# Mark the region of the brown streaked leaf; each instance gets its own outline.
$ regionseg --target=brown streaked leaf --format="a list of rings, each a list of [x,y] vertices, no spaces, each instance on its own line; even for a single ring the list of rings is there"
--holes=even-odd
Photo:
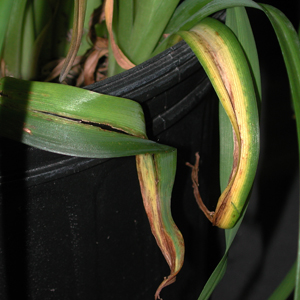
[[[172,219],[170,203],[172,189],[174,181],[176,169],[176,150],[168,153],[150,154],[136,155],[136,161],[138,174],[144,206],[149,220],[152,233],[165,258],[170,268],[170,275],[164,279],[158,288],[155,294],[155,299],[160,299],[160,293],[163,288],[176,281],[176,276],[182,267],[184,258],[184,244],[183,237]]]
[[[84,20],[85,17],[86,3],[87,0],[75,0],[74,11],[74,19],[73,24],[72,37],[69,51],[63,65],[59,80],[61,82],[65,79],[72,66],[77,54],[80,44],[83,32]]]
[[[232,125],[233,133],[233,162],[232,169],[227,186],[222,192],[220,196],[213,216],[206,208],[198,194],[195,190],[199,188],[196,186],[197,182],[195,178],[197,175],[193,174],[194,187],[194,192],[200,207],[213,225],[223,228],[232,228],[239,220],[247,204],[248,196],[251,190],[255,175],[258,160],[259,150],[259,130],[258,111],[256,99],[256,95],[251,74],[246,57],[235,35],[225,25],[218,21],[211,18],[207,18],[202,21],[189,32],[178,32],[194,51],[211,81]],[[197,162],[193,169],[194,173],[198,170]]]
[[[4,59],[2,58],[0,63],[1,77],[5,77],[6,75],[6,65]]]
[[[112,27],[113,13],[114,0],[106,0],[105,5],[105,17],[106,23],[110,38],[110,41],[113,53],[115,58],[117,62],[122,68],[126,70],[135,67],[135,66],[125,55],[118,46],[115,41],[115,40]]]
[[[106,39],[99,37],[97,37],[92,51],[87,58],[84,64],[83,70],[84,84],[84,85],[88,85],[91,84],[95,82],[95,74],[98,62],[101,57],[109,55],[108,54],[108,43]]]
[[[66,58],[62,58],[62,59],[57,60],[49,63],[49,65],[53,64],[57,64],[56,65],[50,73],[46,78],[44,81],[47,82],[51,81],[55,78],[58,77],[61,72],[62,72],[63,66],[66,60]],[[82,56],[77,56],[73,61],[71,68],[79,64],[82,59]]]

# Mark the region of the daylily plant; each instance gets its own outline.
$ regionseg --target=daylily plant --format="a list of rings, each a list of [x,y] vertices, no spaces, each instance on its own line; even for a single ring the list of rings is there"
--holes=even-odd
[[[43,75],[38,63],[45,63],[53,58],[48,39],[60,16],[60,12],[67,10],[73,1],[65,1],[64,6],[55,0],[45,1],[7,0],[0,3],[1,25],[0,29],[1,67],[1,114],[2,118],[1,135],[41,149],[68,155],[103,158],[135,155],[138,175],[145,208],[153,234],[170,268],[170,275],[164,279],[156,291],[155,299],[160,299],[160,291],[166,286],[173,283],[184,262],[184,240],[172,218],[170,204],[176,169],[176,149],[150,141],[147,137],[143,112],[139,104],[130,100],[96,93],[65,84],[43,82],[42,80],[52,80],[60,74],[59,80],[64,81],[72,72],[79,87],[86,82],[83,77],[95,80],[87,70],[92,69],[93,74],[99,71],[99,59],[103,60],[101,67],[110,76],[141,63],[182,39],[191,47],[208,76],[220,100],[220,130],[231,136],[230,140],[221,138],[225,134],[220,134],[220,179],[222,192],[214,212],[207,209],[198,189],[198,172],[199,156],[196,156],[196,165],[191,164],[193,186],[196,202],[212,224],[225,229],[226,245],[225,254],[204,287],[198,299],[208,299],[225,272],[228,252],[243,218],[255,176],[259,153],[259,115],[258,104],[261,100],[260,74],[257,54],[251,27],[244,7],[251,7],[263,11],[269,19],[279,40],[288,73],[297,126],[298,142],[300,138],[300,43],[296,32],[288,19],[274,7],[247,0],[185,0],[179,6],[179,0],[107,1],[75,0],[73,28],[69,51],[65,59],[55,65],[47,74]],[[296,285],[294,299],[299,299],[300,273],[300,257],[289,274],[293,284],[280,286],[275,295],[279,295],[284,290],[288,295]],[[226,24],[208,16],[227,8]],[[90,37],[91,45],[81,43],[83,34]],[[53,10],[53,16],[44,17],[42,11]],[[93,21],[89,24],[86,15],[90,16],[95,9]],[[67,47],[61,47],[61,54]],[[110,63],[107,68],[107,55]]]

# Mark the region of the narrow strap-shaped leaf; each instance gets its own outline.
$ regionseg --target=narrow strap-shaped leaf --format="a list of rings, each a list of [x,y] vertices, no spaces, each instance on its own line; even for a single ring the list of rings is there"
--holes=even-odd
[[[231,148],[230,138],[232,141],[232,131],[230,123],[221,104],[220,107],[220,116],[219,120],[220,124],[220,177],[221,188],[222,192],[226,188],[232,167],[232,162],[233,144]],[[257,58],[255,46],[254,39],[252,39],[252,43],[244,43],[245,39],[253,36],[253,34],[246,14],[243,8],[234,8],[234,10],[227,14],[226,23],[227,24],[235,29],[240,26],[239,30],[234,32],[241,41],[244,51],[251,54],[248,58],[251,65],[253,74],[257,74],[259,70]],[[243,214],[239,221],[233,228],[225,230],[226,248],[224,255],[207,282],[200,295],[199,300],[208,299],[215,288],[225,273],[226,269],[229,250],[243,219]],[[259,84],[257,88],[258,90],[258,94],[260,94],[260,80],[258,76],[255,81]],[[235,22],[238,17],[240,20],[238,24],[235,23]],[[239,16],[243,15],[242,21],[240,17]]]
[[[226,9],[226,20],[225,24],[234,32],[238,39],[245,53],[249,63],[253,76],[258,96],[257,99],[259,104],[261,101],[262,94],[261,87],[261,77],[260,72],[259,59],[254,36],[252,30],[250,22],[245,7],[237,6],[239,7],[235,7]]]
[[[176,11],[169,22],[165,32],[170,34],[175,33],[178,31],[190,29],[203,19],[212,14],[223,9],[232,7],[245,6],[249,6],[258,8],[260,6],[252,0],[196,0],[185,0]]]
[[[256,171],[258,159],[259,143],[258,113],[255,92],[247,60],[240,45],[231,30],[220,22],[211,18],[207,18],[201,22],[189,32],[179,32],[178,34],[188,43],[195,53],[211,81],[228,116],[232,125],[234,134],[234,140],[233,163],[230,179],[227,186],[219,198],[217,206],[212,219],[213,224],[222,228],[230,228],[234,226],[239,219],[245,207],[248,195],[251,189]]]
[[[180,0],[167,0],[163,1],[159,0],[144,0],[142,1],[135,1],[135,14],[134,23],[126,51],[126,52],[129,57],[135,64],[139,64],[150,58],[150,56],[157,44],[164,31],[164,30],[176,8]]]
[[[206,6],[204,6],[202,10],[196,13],[202,17],[207,11],[213,13],[221,9],[238,5],[257,8],[265,12],[270,20],[280,43],[288,72],[291,86],[293,103],[295,108],[295,113],[297,125],[298,143],[300,143],[300,98],[299,89],[300,85],[299,76],[299,71],[300,61],[299,57],[300,53],[299,44],[299,40],[291,23],[280,11],[268,5],[260,5],[252,1],[247,0],[237,1],[237,2],[229,0],[213,0]],[[207,292],[209,289],[211,293],[216,283],[214,272],[205,287],[199,299],[208,299],[210,293]],[[296,273],[296,287],[294,295],[294,299],[299,299],[300,273],[300,259],[298,258],[297,272],[290,271],[292,275]],[[225,239],[231,242],[236,232],[232,235],[232,231],[238,227],[237,225],[233,230],[226,230],[228,234]],[[216,271],[225,269],[224,262],[224,257],[227,256],[227,250],[222,260],[216,269]],[[298,256],[300,256],[300,251],[298,251]],[[243,26],[240,23],[239,26]],[[283,299],[282,297],[277,299]],[[298,240],[300,241],[300,236]],[[300,248],[300,243],[298,247]]]
[[[124,132],[131,135],[146,138],[144,115],[141,106],[136,102],[121,98],[100,94],[90,91],[60,84],[25,81],[7,77],[0,80],[0,88],[2,92],[2,102],[9,104],[10,107],[18,110],[22,108],[24,115],[28,112],[43,113],[55,115],[59,117],[88,122],[100,125],[106,125]]]
[[[232,7],[243,6],[247,6],[257,8],[261,8],[258,4],[251,0],[186,0],[181,4],[175,12],[167,26],[164,32],[165,36],[170,36],[175,33],[179,31],[185,30],[189,30],[202,20],[207,17],[221,10]],[[162,41],[153,52],[153,56],[166,49],[168,41],[168,37]]]
[[[229,251],[232,243],[241,224],[243,219],[243,216],[246,211],[245,209],[244,212],[242,216],[234,228],[230,229],[225,229],[228,233],[226,237],[226,247],[225,252],[223,256],[218,264],[210,276],[209,280],[206,283],[198,299],[199,300],[205,300],[209,299],[209,298],[216,287],[217,285],[223,277],[226,271],[228,258]]]
[[[23,19],[24,13],[26,6],[27,0],[17,0],[12,2],[14,3],[11,8],[11,12],[8,24],[7,25],[6,33],[2,51],[2,58],[4,61],[6,68],[6,75],[11,76],[20,77],[21,73],[22,38],[23,30],[22,31],[23,26]]]
[[[145,126],[142,109],[139,104],[133,101],[116,97],[104,95],[78,88],[59,84],[25,81],[7,77],[0,80],[1,96],[1,126],[0,131],[2,135],[18,140],[22,132],[21,141],[32,146],[54,152],[70,155],[89,157],[114,157],[173,150],[169,147],[160,145],[146,139]]]
[[[170,205],[171,193],[175,177],[176,167],[176,151],[156,154],[154,156],[150,155],[137,155],[136,158],[138,174],[145,208],[150,222],[152,232],[156,239],[157,243],[161,250],[170,268],[170,274],[160,285],[155,294],[155,299],[160,299],[160,291],[166,286],[174,282],[177,274],[182,267],[184,254],[184,242],[181,234],[174,222],[171,215]]]
[[[268,17],[277,36],[281,49],[285,63],[288,75],[290,86],[296,121],[298,144],[299,158],[300,156],[300,42],[297,33],[291,23],[282,12],[275,8],[269,5],[261,4],[261,6]],[[296,270],[294,299],[300,299],[300,234],[299,232],[298,242],[298,246],[297,265]]]
[[[143,112],[139,104],[131,100],[100,94],[86,90],[60,84],[24,81],[12,78],[1,78],[0,83],[0,135],[49,151],[70,155],[86,157],[105,158],[137,155],[137,167],[144,204],[153,234],[170,268],[170,276],[161,283],[154,297],[159,298],[159,294],[162,288],[175,281],[176,275],[182,267],[184,254],[184,244],[182,236],[172,219],[170,203],[176,168],[176,152],[174,148],[156,143],[147,139]]]
[[[259,74],[259,67],[256,48],[253,38],[251,40],[253,44],[249,43],[248,39],[254,36],[253,35],[247,15],[243,7],[229,8],[226,13],[226,25],[230,27],[235,33],[241,43],[246,54],[250,53],[251,57],[247,56],[251,64],[254,61],[252,68],[254,74]],[[220,181],[221,191],[225,190],[226,186],[227,186],[231,171],[233,162],[233,158],[232,154],[234,149],[232,127],[227,115],[221,103],[220,102],[219,109],[220,156]],[[243,219],[246,209],[245,209],[243,215],[234,227],[230,229],[225,229],[225,236],[226,246],[225,253],[208,280],[199,297],[199,300],[208,299],[215,288],[225,274],[227,267],[228,255],[230,248]],[[260,76],[257,77],[255,82],[259,83],[258,90],[260,95]],[[241,19],[240,13],[244,17]],[[242,43],[246,40],[246,44]],[[236,21],[238,17],[239,22]]]
[[[135,5],[134,0],[129,0],[125,1],[119,1],[118,3],[119,7],[118,14],[117,30],[118,34],[118,40],[119,46],[123,49],[128,49],[129,44],[133,26],[134,22]]]
[[[126,70],[134,67],[135,66],[125,55],[122,51],[117,44],[115,40],[112,26],[113,18],[114,0],[106,0],[105,7],[105,13],[106,23],[110,38],[111,47],[115,58],[117,62],[120,66],[121,67]]]
[[[8,0],[2,0],[4,1],[0,1],[0,21],[1,19],[0,26],[0,53],[2,53],[3,41],[4,43],[5,36],[11,15],[11,13],[10,13],[15,2]]]
[[[268,299],[269,300],[283,300],[288,299],[288,298],[293,291],[295,287],[295,280],[297,265],[296,261],[292,266],[290,270],[286,276],[282,281],[280,284]]]
[[[74,18],[72,32],[72,37],[70,47],[67,56],[63,65],[59,80],[61,82],[64,80],[71,68],[76,57],[80,45],[83,32],[84,22],[86,7],[86,1],[88,0],[74,0]]]
[[[299,157],[300,155],[300,45],[299,38],[296,31],[291,23],[283,13],[277,9],[269,5],[262,4],[260,5],[266,14],[270,21],[277,36],[282,52],[288,74],[291,92],[294,108],[296,120],[298,140],[299,150]]]

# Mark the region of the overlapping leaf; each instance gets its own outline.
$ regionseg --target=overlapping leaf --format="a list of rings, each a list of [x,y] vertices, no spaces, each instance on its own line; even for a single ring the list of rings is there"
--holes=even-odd
[[[86,90],[58,84],[25,81],[12,78],[1,78],[0,83],[0,134],[32,146],[49,151],[70,155],[87,157],[104,158],[137,155],[137,167],[144,204],[149,220],[153,234],[170,268],[171,275],[159,286],[155,297],[159,299],[159,293],[163,287],[173,282],[183,263],[184,251],[184,244],[183,239],[171,216],[170,199],[176,171],[176,152],[174,148],[156,143],[147,139],[143,112],[139,104],[131,100],[100,94]]]
[[[190,31],[178,33],[191,47],[208,75],[229,118],[232,125],[234,145],[233,154],[233,164],[228,184],[219,199],[215,212],[211,213],[204,209],[204,212],[214,225],[223,228],[230,228],[234,226],[241,216],[246,204],[247,198],[252,186],[255,175],[258,160],[259,144],[258,112],[255,91],[252,78],[246,58],[241,47],[233,33],[224,25],[220,22],[210,18],[206,18]],[[197,181],[194,177],[194,189],[198,190]],[[202,203],[202,198],[197,200]]]
[[[61,82],[64,80],[70,70],[72,66],[80,46],[82,36],[83,32],[85,14],[86,8],[86,4],[87,0],[75,0],[74,11],[73,31],[70,48],[68,52],[67,56],[62,68],[61,74],[59,80]]]
[[[175,174],[175,168],[176,152],[171,148],[147,140],[143,122],[142,112],[139,107],[135,104],[101,96],[101,100],[91,93],[86,91],[82,94],[65,86],[61,88],[41,84],[16,81],[4,78],[1,82],[2,90],[1,94],[0,129],[1,134],[40,148],[60,153],[80,156],[99,157],[113,157],[129,155],[137,155],[137,164],[144,202],[154,235],[171,269],[171,274],[161,285],[156,294],[157,299],[162,287],[172,282],[180,269],[183,261],[183,240],[170,215],[170,196]],[[178,30],[188,29],[210,14],[227,7],[246,6],[257,8],[263,10],[269,18],[278,37],[286,63],[290,80],[298,131],[298,138],[300,142],[300,81],[299,77],[300,57],[299,40],[289,21],[278,11],[271,6],[261,5],[249,0],[224,0],[202,1],[188,0],[183,2],[177,11],[173,16],[166,29],[165,34],[174,33]],[[228,251],[242,218],[233,230],[226,230],[226,251],[224,256],[201,294],[200,299],[207,299],[225,271]],[[236,108],[229,101],[227,107],[235,132],[236,140],[235,153],[239,152],[238,158],[234,163],[236,169],[231,172],[231,189],[236,178],[239,165],[243,155],[242,148],[241,125],[236,117]],[[300,259],[298,259],[296,292],[295,299],[299,299],[300,269]],[[9,62],[19,60],[21,54],[17,52],[7,54],[14,58],[7,61],[9,68]],[[242,206],[245,205],[247,191],[253,178],[253,173],[244,192]],[[164,49],[167,42],[163,41],[154,53]],[[151,15],[146,15],[153,21],[159,18],[159,13]],[[160,9],[161,1],[152,1]],[[174,8],[179,1],[174,0],[170,5]],[[104,111],[100,115],[94,114],[96,110]],[[131,10],[131,18],[132,22],[136,17]],[[9,26],[20,26],[20,21]],[[137,32],[142,30],[140,26],[136,25]],[[121,112],[125,115],[124,119],[119,117]],[[239,216],[234,222],[239,218],[242,210],[238,208]],[[173,172],[163,173],[168,168]],[[135,38],[141,40],[141,36],[137,34]],[[162,224],[164,231],[156,225]],[[228,94],[228,85],[224,87]],[[19,1],[24,7],[24,1]],[[111,109],[105,111],[111,104]],[[157,42],[153,42],[152,49]],[[20,73],[16,68],[16,74]]]

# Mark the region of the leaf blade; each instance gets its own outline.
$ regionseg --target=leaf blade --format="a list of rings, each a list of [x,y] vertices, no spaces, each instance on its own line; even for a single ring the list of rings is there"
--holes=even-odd
[[[157,299],[162,288],[173,282],[183,263],[184,249],[183,237],[172,219],[170,203],[176,170],[176,150],[169,146],[159,144],[147,139],[143,115],[139,104],[130,100],[99,94],[69,86],[49,83],[23,81],[12,78],[1,78],[0,83],[1,90],[0,99],[0,134],[32,146],[45,150],[68,155],[97,158],[105,158],[136,155],[137,167],[144,204],[153,234],[170,268],[170,276],[162,282],[155,295]],[[103,123],[104,118],[109,126],[116,127],[124,132],[115,131],[111,128],[102,128],[97,122]],[[124,126],[124,119],[128,119],[128,124]],[[118,108],[115,104],[122,105]]]
[[[59,78],[59,82],[62,82],[66,77],[72,66],[77,54],[78,50],[80,46],[81,40],[83,33],[84,21],[85,17],[86,5],[87,0],[75,0],[74,11],[74,17],[72,35],[70,47],[62,68],[61,73]]]
[[[136,156],[137,169],[143,198],[144,206],[148,216],[152,232],[170,268],[170,275],[162,281],[155,294],[155,299],[160,299],[160,293],[163,288],[174,282],[178,273],[183,265],[184,255],[184,243],[182,235],[175,224],[171,214],[170,202],[172,189],[174,182],[176,170],[176,151],[165,153],[161,152],[154,155],[140,155]]]
[[[202,1],[194,0],[187,0],[182,3],[175,12],[163,34],[169,36],[179,31],[189,30],[198,23],[202,20],[210,15],[227,8],[242,6],[251,7],[261,9],[258,4],[251,0],[200,0]],[[166,49],[168,42],[169,37],[168,37],[162,41],[152,53],[153,56],[157,54]]]
[[[231,173],[229,182],[226,188],[222,193],[219,199],[216,210],[213,217],[213,224],[223,228],[229,228],[233,227],[239,218],[243,210],[253,183],[258,161],[259,143],[258,113],[255,93],[251,75],[243,51],[232,32],[224,25],[220,22],[210,18],[206,18],[189,32],[180,32],[179,34],[188,43],[195,53],[211,81],[226,112],[232,125],[234,132],[234,162]]]

